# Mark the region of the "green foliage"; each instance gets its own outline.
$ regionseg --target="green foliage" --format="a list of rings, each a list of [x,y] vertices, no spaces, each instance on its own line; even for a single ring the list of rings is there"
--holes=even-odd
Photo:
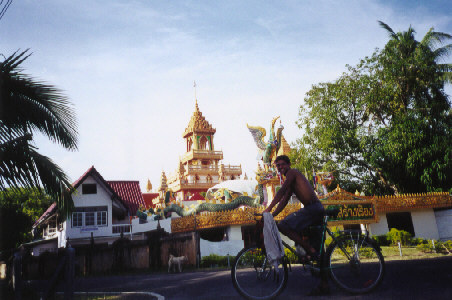
[[[423,243],[417,244],[416,248],[424,252],[429,253],[435,252],[437,253],[448,254],[452,252],[452,241],[449,240],[447,241],[434,240],[434,244],[433,245],[432,240],[424,240]]]
[[[284,248],[285,256],[290,260],[288,261],[292,264],[300,263],[298,261],[298,258],[293,252],[286,248]]]
[[[201,262],[201,267],[207,268],[214,267],[228,267],[228,258],[229,260],[229,265],[231,265],[234,260],[234,256],[222,256],[214,254],[210,254],[210,255],[202,257]]]
[[[408,232],[402,230],[398,230],[394,228],[390,228],[392,229],[387,233],[387,239],[392,243],[390,244],[397,245],[399,241],[401,244],[405,246],[409,244],[411,240],[411,234]]]
[[[29,56],[28,50],[13,54],[0,63],[0,105],[1,109],[0,120],[0,191],[10,188],[14,190],[22,188],[36,188],[40,187],[57,202],[59,209],[67,215],[73,207],[71,195],[73,189],[65,173],[49,158],[37,152],[37,148],[33,144],[33,133],[39,132],[54,142],[69,150],[77,150],[77,127],[75,113],[70,103],[60,90],[52,86],[36,80],[22,72],[21,65]]]
[[[335,171],[335,179],[340,186],[348,190],[364,190],[366,194],[384,194],[433,191],[445,191],[451,189],[452,159],[451,129],[452,123],[451,104],[444,90],[445,78],[450,77],[452,65],[437,63],[440,59],[448,55],[452,49],[451,45],[436,47],[440,42],[452,39],[450,35],[430,30],[420,42],[415,40],[413,29],[396,34],[385,23],[381,24],[390,34],[390,39],[384,49],[375,51],[370,57],[366,57],[355,66],[351,66],[335,81],[313,85],[299,110],[298,126],[304,130],[304,136],[296,142],[296,146],[291,156],[296,168],[303,172],[312,172],[312,169],[319,170]]]
[[[385,234],[383,235],[375,235],[371,237],[381,246],[389,246],[391,244],[391,240],[387,237],[389,236]]]
[[[0,251],[14,248],[25,242],[31,241],[31,230],[34,223],[47,209],[52,203],[51,198],[38,189],[20,189],[16,190],[8,190],[0,193]]]

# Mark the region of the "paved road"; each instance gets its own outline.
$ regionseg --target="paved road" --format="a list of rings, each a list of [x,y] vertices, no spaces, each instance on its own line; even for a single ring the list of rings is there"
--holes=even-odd
[[[239,295],[234,289],[231,282],[229,271],[205,271],[201,272],[190,272],[178,274],[157,273],[125,276],[93,277],[77,279],[76,290],[81,291],[150,291],[162,295],[168,300],[205,299],[221,300],[226,299],[240,299]],[[409,261],[392,261],[386,263],[386,277],[377,290],[367,295],[352,296],[343,292],[332,285],[332,295],[328,297],[318,297],[314,299],[395,299],[399,300],[406,299],[452,299],[452,256],[446,256],[441,258]],[[310,287],[318,283],[318,278],[314,278],[307,272],[303,271],[301,267],[294,268],[289,275],[287,289],[280,295],[279,299],[300,299],[300,295],[305,295],[310,291]]]

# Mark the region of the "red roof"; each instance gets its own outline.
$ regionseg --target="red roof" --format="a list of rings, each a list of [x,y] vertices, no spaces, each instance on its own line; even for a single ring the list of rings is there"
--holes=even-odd
[[[200,196],[199,192],[195,192],[189,199],[189,201],[204,200],[206,199],[201,195]]]
[[[106,181],[115,192],[121,198],[128,208],[130,213],[133,217],[136,213],[140,205],[145,206],[145,201],[144,203],[143,195],[140,190],[139,181]]]
[[[45,219],[51,215],[56,211],[57,207],[56,203],[54,202],[39,218],[34,224],[33,227],[37,226],[40,222],[44,221]]]
[[[159,193],[143,193],[143,198],[145,203],[146,209],[153,208],[154,208],[152,201],[153,200],[159,196]]]
[[[96,169],[92,166],[78,179],[73,183],[73,187],[76,188],[89,176],[94,176],[103,183],[106,188],[112,193],[114,197],[124,204],[129,211],[131,216],[135,216],[136,212],[140,205],[146,206],[145,205],[138,181],[105,181],[105,180]],[[55,212],[57,208],[56,203],[53,203],[39,219],[35,223],[33,226],[37,225]]]

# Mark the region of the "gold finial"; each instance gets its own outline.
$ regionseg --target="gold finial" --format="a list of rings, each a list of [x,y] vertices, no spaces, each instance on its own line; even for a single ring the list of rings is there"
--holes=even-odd
[[[196,88],[196,83],[194,80],[193,88],[194,86],[194,90],[195,102],[196,100],[197,101]],[[196,106],[197,106],[197,102],[196,102]]]
[[[152,185],[149,179],[148,179],[146,188],[147,190],[147,192],[151,192],[152,190]]]

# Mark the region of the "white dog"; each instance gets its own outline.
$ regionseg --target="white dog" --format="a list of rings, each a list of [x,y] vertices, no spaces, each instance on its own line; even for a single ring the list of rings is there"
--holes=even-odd
[[[176,257],[172,255],[169,256],[168,267],[168,274],[172,268],[173,269],[175,273],[177,265],[179,272],[182,272],[182,264],[188,261],[187,257],[185,256]]]

